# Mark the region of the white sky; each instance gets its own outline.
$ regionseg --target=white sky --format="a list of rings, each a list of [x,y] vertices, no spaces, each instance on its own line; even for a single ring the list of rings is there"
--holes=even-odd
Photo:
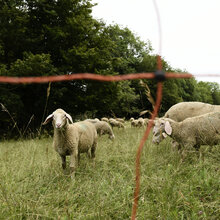
[[[174,68],[179,68],[193,74],[217,74],[220,76],[220,0],[158,0],[156,1],[160,14],[162,34],[162,46],[161,55]],[[93,17],[96,19],[102,19],[108,24],[116,23],[123,27],[127,27],[144,41],[150,40],[155,53],[159,53],[159,31],[156,11],[154,5],[153,0],[92,0],[93,3],[98,3],[98,5],[93,7]],[[198,80],[220,82],[220,77],[217,78],[211,77],[207,78],[201,77],[196,79]]]

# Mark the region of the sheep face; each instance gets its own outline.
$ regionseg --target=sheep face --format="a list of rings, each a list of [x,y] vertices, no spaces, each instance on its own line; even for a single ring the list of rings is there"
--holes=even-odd
[[[67,121],[67,119],[66,114],[58,113],[59,114],[54,114],[53,117],[53,124],[56,129],[60,129],[66,125]]]
[[[112,140],[116,139],[115,138],[114,134],[113,134],[108,137]]]
[[[169,122],[164,120],[157,120],[155,123],[155,125],[153,129],[153,143],[158,144],[165,138],[168,136],[166,135],[171,135],[172,133],[172,128]]]
[[[46,124],[50,121],[53,120],[53,124],[54,128],[59,129],[63,128],[67,123],[68,119],[71,123],[73,123],[72,118],[70,115],[63,110],[61,109],[57,109],[57,110],[52,113],[52,114],[48,116],[43,124],[45,125]]]

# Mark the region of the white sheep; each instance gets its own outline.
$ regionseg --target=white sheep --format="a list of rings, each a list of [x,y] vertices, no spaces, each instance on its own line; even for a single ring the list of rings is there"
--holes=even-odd
[[[181,122],[177,122],[171,119],[167,118],[161,118],[156,121],[157,125],[153,130],[153,143],[159,143],[168,135],[181,146],[188,147],[194,147],[198,149],[200,148],[200,145],[215,145],[220,143],[220,112],[213,112],[207,113],[202,115],[189,118],[186,119]]]
[[[115,120],[116,119],[110,118],[109,120],[109,124],[113,127],[111,128],[116,127],[121,128],[125,128],[125,125],[124,127],[123,123],[120,122]]]
[[[212,112],[220,111],[220,105],[212,105],[207,103],[197,102],[181,102],[174,105],[166,112],[164,116],[165,118],[169,118],[179,122],[182,121],[187,118],[196,116],[201,115]]]
[[[74,176],[76,168],[80,159],[80,153],[86,152],[91,158],[95,158],[95,152],[97,144],[97,134],[95,126],[89,122],[79,122],[73,123],[71,116],[61,109],[58,109],[47,117],[43,124],[46,124],[53,119],[52,123],[54,128],[53,145],[54,149],[58,152],[62,160],[62,168],[66,170],[66,156],[70,155],[70,170],[73,176]],[[72,123],[74,124],[69,124],[69,122]]]
[[[143,127],[145,124],[145,123],[144,119],[140,117],[141,118],[136,119],[138,120],[139,127]]]
[[[102,121],[108,122],[110,120],[108,118],[104,117],[102,117],[101,120]]]
[[[139,125],[138,120],[136,120],[133,118],[130,119],[131,125],[131,127],[139,127]]]
[[[115,118],[115,120],[121,122],[121,123],[125,123],[125,120],[122,118]]]
[[[143,127],[145,124],[145,122],[143,118],[139,118],[135,120],[136,119],[132,118],[130,119],[131,125],[131,127]]]
[[[133,121],[134,119],[132,116],[129,120],[129,121]]]
[[[95,128],[96,127],[97,132],[100,136],[103,135],[107,134],[109,135],[109,139],[114,139],[115,137],[115,136],[112,129],[108,123],[104,121],[99,121],[95,123],[94,124]]]
[[[213,112],[220,111],[220,106],[218,105],[213,105],[205,103],[199,102],[181,102],[172,106],[165,114],[161,119],[165,118],[169,118],[173,120],[178,122],[182,121],[187,118],[201,115],[207,113]],[[156,130],[161,129],[157,126],[160,126],[160,123],[157,123],[158,117],[154,122],[154,129]]]
[[[84,120],[92,123],[95,123],[101,121],[97,118],[93,119],[86,119]]]

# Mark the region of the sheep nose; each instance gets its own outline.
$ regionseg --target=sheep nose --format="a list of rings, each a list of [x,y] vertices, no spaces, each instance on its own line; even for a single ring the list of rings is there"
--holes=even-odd
[[[61,123],[56,123],[56,128],[60,128],[61,127]]]

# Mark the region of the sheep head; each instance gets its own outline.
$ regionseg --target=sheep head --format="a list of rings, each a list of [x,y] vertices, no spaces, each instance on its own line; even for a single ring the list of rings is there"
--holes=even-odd
[[[153,143],[158,144],[165,138],[168,136],[166,135],[171,135],[172,133],[172,128],[169,121],[162,119],[157,119],[155,122],[155,124],[153,130]]]
[[[63,128],[67,123],[69,121],[71,123],[73,123],[72,117],[67,113],[63,110],[62,109],[58,109],[55,111],[47,117],[43,123],[43,125],[44,125],[51,121],[52,120],[53,120],[53,124],[54,128],[59,129]]]

